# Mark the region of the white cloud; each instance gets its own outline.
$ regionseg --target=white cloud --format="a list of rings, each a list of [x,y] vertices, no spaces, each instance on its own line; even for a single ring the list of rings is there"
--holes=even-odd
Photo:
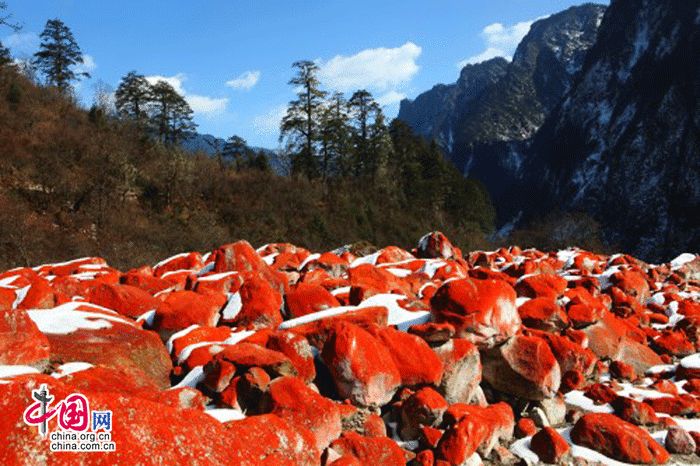
[[[320,70],[319,76],[322,83],[332,89],[344,92],[348,92],[363,88],[378,91],[386,91],[409,82],[420,69],[416,62],[422,51],[421,47],[411,42],[407,42],[403,45],[395,48],[385,48],[365,49],[352,56],[338,55],[327,61],[319,61]]]
[[[394,90],[392,90],[377,98],[377,102],[382,106],[388,106],[399,103],[399,102],[407,97],[405,94]]]
[[[84,72],[88,73],[92,73],[97,67],[97,65],[92,56],[85,53],[82,57],[84,62],[76,67],[76,71],[80,73]]]
[[[195,113],[207,115],[219,114],[225,111],[228,103],[228,98],[216,98],[188,93],[184,87],[184,82],[187,78],[184,73],[179,73],[173,76],[167,76],[157,75],[147,76],[146,79],[149,83],[154,84],[160,81],[168,82],[179,94],[183,96]]]
[[[2,43],[12,51],[14,55],[23,58],[34,54],[38,49],[41,41],[37,34],[30,32],[18,32],[10,35],[2,39]]]
[[[518,45],[522,39],[529,31],[531,26],[538,18],[534,20],[519,22],[512,25],[505,25],[499,22],[490,24],[483,28],[480,34],[485,44],[485,50],[458,63],[460,68],[468,64],[475,64],[496,57],[500,56],[510,60]]]
[[[287,105],[280,105],[263,114],[253,117],[252,124],[255,131],[261,135],[271,137],[277,137],[279,134],[280,124],[286,113]]]
[[[226,86],[230,87],[234,89],[245,90],[249,90],[253,88],[258,82],[261,75],[260,71],[254,70],[256,71],[247,71],[235,78],[226,82]]]

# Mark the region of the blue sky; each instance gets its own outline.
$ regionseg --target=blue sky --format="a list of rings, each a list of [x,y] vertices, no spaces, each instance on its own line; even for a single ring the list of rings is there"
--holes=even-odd
[[[253,144],[272,148],[277,146],[277,126],[285,105],[294,95],[287,83],[292,74],[291,63],[300,59],[319,60],[323,84],[330,90],[350,91],[367,87],[383,105],[388,115],[395,117],[401,97],[412,98],[437,83],[455,82],[461,64],[498,55],[509,57],[533,20],[581,3],[567,0],[384,0],[314,0],[306,1],[274,0],[130,0],[108,1],[78,0],[7,0],[9,10],[24,27],[20,32],[0,31],[0,38],[19,58],[32,55],[38,44],[38,37],[47,19],[59,17],[71,28],[86,57],[86,67],[93,77],[77,86],[81,102],[91,103],[98,84],[116,88],[121,77],[132,69],[148,76],[165,78],[183,93],[194,109],[199,131],[222,137],[239,134]]]

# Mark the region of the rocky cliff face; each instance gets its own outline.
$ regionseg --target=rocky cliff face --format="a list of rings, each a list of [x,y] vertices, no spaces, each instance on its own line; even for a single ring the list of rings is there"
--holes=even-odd
[[[452,149],[454,142],[454,129],[462,109],[468,106],[505,75],[509,64],[504,58],[499,57],[477,64],[472,64],[464,67],[457,82],[449,85],[439,84],[428,91],[419,95],[415,100],[404,99],[401,103],[398,118],[410,124],[416,133],[427,138],[436,140],[441,147],[449,153]]]
[[[618,0],[612,2],[600,27],[597,41],[588,54],[580,74],[567,96],[549,116],[537,135],[528,153],[521,188],[515,197],[523,199],[523,192],[532,192],[534,180],[539,180],[539,195],[531,197],[524,210],[532,214],[557,206],[565,209],[586,211],[602,222],[608,241],[650,260],[660,260],[678,248],[697,249],[700,244],[700,9],[698,2],[635,0]]]
[[[531,138],[570,87],[583,62],[585,54],[595,41],[597,28],[606,9],[603,5],[586,4],[571,8],[536,22],[518,47],[511,63],[498,59],[465,67],[457,84],[450,86],[438,86],[419,96],[413,102],[403,101],[398,117],[407,122],[420,134],[437,140],[452,162],[466,175],[472,176],[483,182],[498,206],[508,187],[521,176],[524,152],[528,146]],[[454,98],[460,88],[462,99]]]

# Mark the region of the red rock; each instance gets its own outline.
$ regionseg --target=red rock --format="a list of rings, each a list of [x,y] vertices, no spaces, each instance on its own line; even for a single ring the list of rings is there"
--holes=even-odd
[[[139,368],[129,366],[118,368],[101,365],[95,365],[91,367],[60,377],[60,381],[80,390],[95,392],[110,392],[139,397],[153,401],[160,402],[161,388]]]
[[[514,395],[527,400],[540,400],[554,396],[559,388],[561,375],[559,366],[547,343],[541,338],[528,336],[516,335],[499,347],[482,352],[483,376],[485,381],[497,390]]]
[[[285,302],[288,318],[294,318],[331,308],[340,306],[339,302],[331,293],[321,286],[312,284],[300,283],[285,295]]]
[[[598,383],[595,383],[588,386],[584,392],[585,396],[593,400],[598,404],[610,403],[615,400],[618,396],[616,392],[611,388],[609,386]]]
[[[38,376],[18,377],[8,384],[0,384],[0,409],[3,413],[3,420],[0,424],[0,437],[5,440],[0,448],[0,464],[26,464],[32,458],[43,458],[47,464],[93,464],[106,466],[116,464],[191,464],[205,458],[213,464],[238,464],[252,466],[253,450],[257,445],[250,445],[233,435],[212,417],[197,409],[177,409],[164,404],[112,392],[99,392],[81,391],[89,400],[91,410],[112,410],[112,439],[116,445],[116,451],[108,453],[51,452],[46,439],[41,437],[36,427],[23,423],[23,411],[34,401],[31,397],[32,391],[45,383],[55,400],[61,400],[76,390],[50,376]],[[188,442],[185,449],[182,444],[182,439],[199,439],[207,440]],[[58,427],[53,419],[49,424],[51,431]]]
[[[401,377],[401,383],[406,386],[423,385],[439,385],[443,374],[443,362],[423,340],[414,335],[399,331],[392,327],[384,327],[374,334],[389,352]]]
[[[676,454],[691,455],[695,453],[696,449],[696,443],[693,437],[686,431],[680,427],[676,426],[673,426],[668,429],[664,444],[666,449],[671,453]]]
[[[695,345],[689,341],[683,332],[675,331],[664,331],[660,336],[653,341],[653,345],[657,352],[661,354],[667,354],[672,356],[681,357],[687,356],[695,353]]]
[[[612,315],[607,315],[599,322],[584,329],[588,337],[590,350],[600,358],[624,361],[632,366],[637,374],[644,374],[649,367],[662,364],[660,357],[652,350],[646,346],[632,339],[629,334],[629,330],[626,323],[621,319]]]
[[[531,299],[523,304],[517,309],[523,324],[528,327],[545,331],[556,331],[561,330],[568,326],[569,320],[566,314],[563,310],[555,301],[548,297]]]
[[[440,385],[440,390],[449,403],[468,403],[472,401],[479,387],[482,377],[482,369],[479,352],[475,345],[468,340],[455,338],[433,349],[443,364],[444,370]]]
[[[548,298],[553,300],[563,295],[567,287],[567,281],[558,275],[548,274],[536,274],[521,278],[515,285],[515,289],[519,296],[534,298]]]
[[[560,393],[566,393],[570,391],[579,389],[585,382],[585,378],[582,372],[578,370],[567,370],[562,376],[560,388]]]
[[[129,271],[121,277],[120,282],[125,285],[136,287],[141,289],[152,295],[173,287],[172,283],[161,278],[133,271]]]
[[[656,424],[660,421],[653,408],[647,404],[622,396],[617,396],[611,403],[616,415],[626,421],[636,425],[652,425]]]
[[[688,380],[684,385],[683,383],[683,389],[689,393],[696,395],[700,395],[700,379],[690,379],[692,380]],[[671,393],[675,395],[678,393]],[[673,385],[674,387],[675,389],[675,385]]]
[[[637,374],[632,366],[621,361],[612,361],[609,367],[611,375],[616,378],[619,379],[631,381],[635,381],[637,378]]]
[[[577,343],[570,338],[550,333],[542,332],[528,331],[527,334],[539,337],[546,341],[560,366],[561,371],[565,372],[573,370],[578,371],[585,375],[590,375],[593,371],[598,360],[593,352]]]
[[[186,270],[191,270],[198,271],[204,266],[201,254],[197,252],[192,252],[190,253],[184,253],[173,256],[161,262],[153,267],[154,276],[161,277],[166,273],[175,271]]]
[[[224,272],[217,274],[209,274],[197,277],[192,286],[190,287],[196,292],[204,294],[215,293],[234,293],[238,291],[243,283],[241,275],[236,272]]]
[[[220,317],[219,312],[226,302],[226,297],[222,295],[203,295],[190,291],[177,291],[167,294],[156,312],[153,326],[165,340],[173,333],[186,328],[194,324],[204,326],[215,327]]]
[[[429,450],[421,450],[416,456],[412,462],[410,466],[434,466],[434,455],[433,451]]]
[[[90,302],[116,311],[123,315],[133,318],[137,318],[145,313],[149,311],[156,310],[162,302],[153,297],[147,292],[139,288],[127,285],[120,285],[100,284],[91,288],[86,298]]]
[[[424,387],[409,397],[402,403],[400,416],[401,422],[401,438],[406,440],[417,438],[420,432],[420,426],[436,426],[440,424],[443,414],[448,407],[447,401],[435,390],[429,387]]]
[[[341,397],[351,399],[353,403],[365,406],[381,406],[390,401],[401,382],[401,376],[388,350],[372,335],[358,326],[342,322],[338,324],[325,344],[321,355],[324,362],[331,374],[337,390]]]
[[[231,450],[227,459],[221,464],[232,464],[250,466],[260,464],[272,466],[279,465],[292,465],[315,466],[320,464],[320,452],[315,446],[315,436],[302,426],[285,420],[273,414],[265,414],[251,417],[238,421],[225,422],[230,437],[234,439],[235,449]]]
[[[574,443],[597,451],[616,460],[630,463],[653,464],[665,464],[669,459],[669,453],[655,441],[646,431],[611,414],[603,414],[589,413],[581,417],[576,423],[571,432],[571,437]]]
[[[365,437],[353,432],[346,432],[337,440],[332,443],[331,448],[341,456],[350,456],[356,458],[362,465],[404,466],[406,462],[403,450],[393,441],[388,438],[373,438]]]
[[[644,403],[648,404],[658,413],[664,413],[676,416],[682,415],[683,416],[694,415],[700,413],[700,401],[691,395],[681,395],[677,396],[673,396],[654,398],[650,398],[644,399]]]
[[[695,442],[696,444],[696,449],[695,453],[696,455],[700,455],[700,432],[693,431],[689,432],[689,433]]]
[[[461,464],[469,458],[478,450],[481,456],[486,457],[493,448],[500,441],[508,442],[513,435],[514,421],[512,409],[505,403],[499,403],[485,408],[462,404],[457,404],[450,407],[445,415],[449,414],[456,422],[448,427],[444,433],[436,449],[437,458],[447,461],[451,464]]]
[[[311,346],[303,336],[287,331],[281,331],[271,334],[266,345],[267,348],[280,352],[289,358],[296,370],[298,377],[308,383],[312,382],[316,376],[313,351]]]
[[[623,270],[613,274],[610,281],[626,295],[636,298],[641,303],[645,303],[650,294],[650,290],[648,282],[642,273],[634,270]]]
[[[424,235],[419,241],[417,249],[417,256],[421,258],[439,258],[448,259],[461,258],[462,256],[461,251],[453,246],[447,237],[442,233],[437,231]]]
[[[3,308],[0,312],[0,365],[30,365],[42,370],[48,364],[50,352],[48,340],[44,334],[40,332],[36,325],[29,317],[26,311],[18,309],[14,310]]]
[[[550,427],[544,427],[532,437],[530,444],[530,448],[538,455],[539,459],[545,463],[555,464],[558,463],[569,453],[570,447],[564,438],[554,429]]]
[[[391,273],[382,268],[376,267],[370,264],[361,264],[348,270],[348,273],[351,286],[350,295],[350,303],[356,305],[368,298],[377,294],[392,293],[407,295],[409,290],[406,285]]]
[[[265,280],[255,277],[251,277],[244,282],[239,291],[242,303],[242,307],[231,323],[236,326],[255,329],[266,328],[276,329],[282,322],[281,308],[282,304],[282,296]]]
[[[432,345],[439,345],[445,343],[453,337],[455,333],[454,327],[448,323],[441,323],[427,322],[427,323],[412,325],[407,331],[412,334],[420,337],[428,343]]]
[[[190,330],[186,333],[176,338],[174,336],[170,339],[171,353],[172,357],[176,359],[186,347],[194,344],[206,342],[222,342],[231,336],[231,329],[228,327],[197,327]]]
[[[283,274],[269,267],[247,241],[239,241],[238,242],[222,246],[212,253],[212,257],[215,264],[213,271],[217,273],[233,271],[238,272],[246,280],[252,276],[256,276],[265,280],[279,293],[284,293],[287,287],[287,281]]]
[[[220,352],[215,355],[213,362],[205,367],[205,373],[227,373],[227,364],[232,364],[236,369],[241,370],[253,367],[259,367],[263,369],[272,377],[285,376],[289,375],[296,376],[296,370],[290,360],[283,354],[252,343],[244,342],[227,346]]]
[[[492,280],[458,279],[443,284],[431,299],[431,305],[435,322],[448,322],[455,327],[457,336],[468,339],[480,347],[491,347],[505,340],[516,333],[521,323],[515,304],[516,293],[506,282]]]
[[[269,386],[265,404],[265,411],[270,412],[293,423],[307,428],[316,438],[316,446],[318,450],[322,450],[341,435],[341,417],[335,403],[320,395],[305,384],[303,380],[296,377],[283,377],[275,380]]]
[[[22,300],[17,307],[21,309],[46,309],[53,308],[56,304],[56,296],[49,282],[43,278],[39,277],[35,277],[32,281],[29,289]]]
[[[660,379],[655,382],[649,386],[649,388],[660,392],[672,395],[678,395],[678,389],[676,385],[672,382],[668,380],[664,379]]]
[[[380,306],[373,306],[371,307],[359,308],[355,310],[341,314],[316,320],[308,323],[299,325],[289,328],[289,331],[306,337],[311,344],[318,349],[322,349],[328,337],[338,323],[343,322],[354,324],[365,329],[369,329],[375,327],[386,327],[388,318],[388,311],[386,307]]]
[[[170,386],[169,376],[172,369],[170,357],[157,334],[150,331],[143,330],[128,318],[94,308],[87,304],[70,308],[59,308],[42,311],[31,311],[42,314],[32,317],[40,319],[47,328],[44,332],[48,340],[51,360],[65,362],[84,362],[119,369],[135,368],[140,370],[155,382],[158,387],[165,388]],[[59,329],[63,333],[54,333],[52,323],[73,322],[75,327]],[[89,328],[89,322],[98,319],[103,322],[99,328]]]
[[[532,436],[537,432],[537,427],[532,419],[523,417],[518,420],[515,426],[514,433],[515,437],[520,438]]]
[[[443,433],[442,430],[427,426],[420,427],[420,443],[426,445],[427,448],[434,449],[436,448],[438,444]]]
[[[396,246],[388,246],[377,252],[376,265],[394,263],[407,261],[416,259],[414,258],[416,257],[407,251]]]

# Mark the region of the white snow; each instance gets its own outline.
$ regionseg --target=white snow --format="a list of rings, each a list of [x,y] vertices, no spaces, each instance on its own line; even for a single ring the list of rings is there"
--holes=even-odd
[[[91,364],[86,362],[71,362],[60,365],[51,375],[52,377],[57,378],[61,378],[77,372],[83,371],[95,367]]]
[[[272,253],[272,254],[262,257],[262,259],[267,265],[271,265],[273,264],[275,259],[279,254],[280,253]]]
[[[396,325],[401,330],[406,330],[409,326],[426,322],[430,319],[430,311],[408,311],[402,308],[398,305],[398,301],[407,298],[403,295],[395,294],[378,294],[365,300],[357,306],[342,306],[328,309],[285,321],[279,327],[279,329],[287,329],[319,320],[356,311],[360,309],[368,307],[381,306],[386,307],[388,311],[388,325]]]
[[[173,346],[174,341],[188,334],[200,326],[197,324],[193,324],[186,328],[172,334],[169,338],[166,343],[166,348],[168,353],[172,354]]]
[[[12,306],[13,309],[16,309],[25,298],[28,292],[32,285],[28,285],[24,287],[16,290],[16,298]]]
[[[11,285],[15,280],[21,276],[18,275],[13,275],[11,276],[5,277],[0,279],[0,287],[7,287],[16,288],[11,286]]]
[[[246,418],[245,414],[241,411],[236,409],[218,408],[214,408],[212,409],[208,409],[203,412],[211,416],[220,422],[226,422],[231,421],[242,420]]]
[[[0,365],[0,378],[9,378],[20,375],[31,374],[37,374],[41,372],[35,368],[31,366],[23,365]]]
[[[235,272],[220,272],[222,273],[217,273],[209,275],[203,276],[201,276],[196,280],[201,281],[216,281],[224,279],[230,276],[236,275],[239,273]]]
[[[700,353],[696,353],[681,359],[680,364],[681,367],[689,369],[700,369]]]
[[[411,270],[400,268],[394,267],[393,267],[386,268],[387,271],[400,278],[403,278],[408,276],[412,274]]]
[[[256,332],[252,330],[247,331],[241,331],[232,333],[225,341],[207,341],[195,343],[187,346],[178,354],[178,364],[183,364],[194,350],[201,347],[219,345],[225,346],[228,345],[234,345],[245,339]]]
[[[516,298],[516,307],[518,307],[518,308],[531,299],[532,298],[526,297],[520,297]]]
[[[242,308],[242,301],[241,296],[239,291],[235,293],[229,293],[229,298],[225,307],[222,312],[222,317],[228,320],[232,320],[238,315]]]
[[[675,270],[681,267],[687,263],[691,262],[697,257],[693,254],[689,253],[683,253],[678,256],[671,261],[670,264],[672,270]]]
[[[81,329],[95,329],[112,328],[111,322],[115,322],[133,326],[133,322],[126,320],[110,310],[94,305],[89,305],[90,307],[104,311],[104,313],[87,311],[77,308],[87,306],[87,303],[77,302],[69,302],[52,309],[40,310],[29,310],[28,315],[34,322],[42,333],[49,334],[69,334]]]
[[[601,404],[599,405],[595,404],[593,400],[585,396],[583,391],[578,390],[574,390],[564,394],[565,403],[578,407],[587,412],[602,413],[613,413],[614,411],[610,404]]]
[[[448,264],[444,260],[440,259],[425,259],[423,265],[419,272],[427,274],[432,279],[439,269],[443,267]]]
[[[334,296],[336,296],[340,294],[345,294],[350,292],[351,288],[350,286],[343,286],[345,287],[340,287],[332,290],[331,293]]]
[[[204,380],[205,375],[202,366],[196,366],[189,372],[185,376],[179,383],[169,389],[174,389],[186,387],[196,388],[197,385]]]
[[[311,254],[302,262],[298,268],[298,270],[303,270],[305,266],[309,263],[318,259],[318,258],[322,255],[318,253],[315,253]]]
[[[152,327],[155,318],[156,312],[155,308],[152,310],[147,311],[139,316],[136,320],[138,322],[144,322],[147,327]]]
[[[378,258],[382,251],[381,250],[376,252],[356,259],[350,264],[349,268],[354,268],[360,265],[367,264],[375,265]]]

